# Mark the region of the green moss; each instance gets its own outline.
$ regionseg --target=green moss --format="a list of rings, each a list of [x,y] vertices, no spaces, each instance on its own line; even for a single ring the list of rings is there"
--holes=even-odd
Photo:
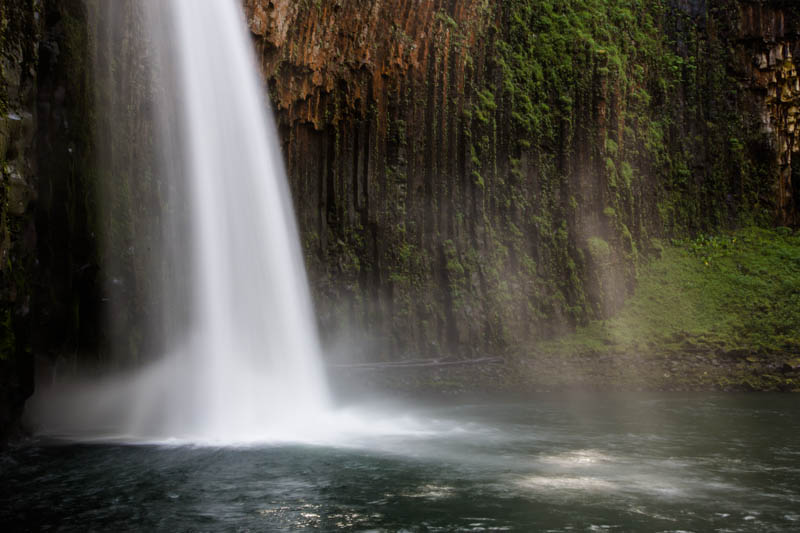
[[[616,188],[617,184],[616,178],[617,174],[616,166],[612,158],[608,157],[605,161],[605,164],[609,187]]]
[[[453,303],[453,307],[457,309],[463,305],[464,293],[466,286],[466,272],[454,244],[450,239],[443,243],[446,264],[445,267],[450,294]]]
[[[652,350],[666,353],[700,349],[707,352],[743,350],[748,353],[767,353],[780,359],[800,352],[800,265],[800,234],[783,235],[777,231],[752,228],[732,233],[677,242],[665,248],[661,259],[655,260],[643,268],[635,294],[617,315],[606,321],[594,321],[575,333],[538,346],[540,350],[564,355],[591,352],[637,352]]]
[[[633,182],[634,176],[633,168],[629,162],[623,162],[620,167],[620,176],[623,180],[624,184],[626,188],[630,188]]]
[[[593,260],[598,263],[607,262],[611,255],[611,249],[608,243],[604,240],[598,237],[590,237],[587,241],[588,250]]]
[[[478,93],[478,102],[474,110],[475,117],[481,122],[485,124],[489,124],[491,115],[497,108],[494,98],[494,94],[486,88]]]
[[[435,19],[443,23],[447,27],[453,30],[458,30],[458,23],[444,10],[439,10],[435,15]]]

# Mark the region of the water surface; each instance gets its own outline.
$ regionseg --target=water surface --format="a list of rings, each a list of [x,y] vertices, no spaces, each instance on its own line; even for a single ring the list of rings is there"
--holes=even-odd
[[[374,423],[383,430],[394,420],[403,420],[406,431],[364,431],[336,436],[324,442],[236,447],[57,443],[40,439],[19,445],[0,456],[0,530],[306,531],[670,531],[800,531],[800,397],[789,395],[636,395],[547,396],[433,405],[387,413]]]

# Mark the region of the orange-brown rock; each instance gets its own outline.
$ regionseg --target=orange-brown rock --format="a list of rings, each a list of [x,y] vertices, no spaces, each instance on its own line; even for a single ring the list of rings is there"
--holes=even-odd
[[[800,188],[800,183],[792,184],[793,174],[798,175],[799,160],[793,163],[793,154],[800,153],[800,135],[797,131],[797,123],[800,118],[800,80],[797,69],[800,59],[800,37],[797,32],[798,22],[796,13],[780,6],[780,2],[744,2],[740,5],[739,46],[742,59],[741,67],[746,84],[756,91],[761,107],[762,125],[772,138],[778,170],[778,178],[776,182],[776,205],[778,222],[785,225],[792,225],[800,222],[795,188]]]
[[[441,59],[457,78],[453,88],[463,91],[465,69],[469,51],[486,27],[490,13],[486,0],[338,0],[313,3],[290,0],[244,0],[248,24],[258,43],[263,72],[273,81],[273,102],[288,113],[291,121],[308,121],[320,130],[325,122],[326,102],[337,85],[344,83],[348,86],[345,105],[358,108],[366,115],[368,105],[376,104],[379,116],[385,108],[389,97],[386,81],[409,78],[416,82],[424,81],[432,54],[439,48],[444,55]]]

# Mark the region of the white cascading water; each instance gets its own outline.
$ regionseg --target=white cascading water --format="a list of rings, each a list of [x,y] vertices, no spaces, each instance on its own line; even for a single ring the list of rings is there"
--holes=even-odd
[[[274,436],[303,420],[303,426],[327,409],[326,390],[319,354],[320,350],[289,192],[276,132],[268,109],[241,7],[235,0],[171,0],[166,7],[160,1],[148,6],[170,19],[172,36],[152,36],[157,54],[171,56],[177,69],[181,109],[177,109],[179,140],[177,157],[182,157],[188,177],[190,235],[180,236],[190,239],[191,295],[184,295],[181,303],[191,305],[188,328],[180,334],[190,337],[171,363],[169,403],[148,409],[146,398],[137,399],[143,414],[131,429],[148,432],[153,412],[159,412],[160,432],[200,437],[255,438]]]
[[[144,0],[155,62],[161,64],[158,80],[174,108],[160,112],[166,176],[179,173],[186,182],[179,188],[187,197],[188,225],[175,214],[165,213],[165,250],[185,250],[177,265],[187,282],[165,290],[165,313],[186,315],[186,323],[165,333],[169,353],[138,373],[87,383],[40,395],[31,408],[42,432],[80,438],[117,438],[134,440],[232,443],[314,439],[339,423],[332,421],[319,344],[293,211],[276,132],[258,72],[242,9],[237,0]]]

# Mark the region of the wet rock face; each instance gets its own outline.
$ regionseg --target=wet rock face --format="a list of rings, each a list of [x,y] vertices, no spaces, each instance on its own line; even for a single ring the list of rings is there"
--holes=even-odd
[[[0,4],[0,173],[3,177],[0,192],[0,398],[0,441],[6,431],[13,428],[34,385],[34,356],[55,356],[88,352],[97,360],[96,339],[101,328],[96,278],[98,249],[91,223],[94,216],[93,194],[96,158],[92,145],[92,99],[89,69],[92,60],[87,48],[89,29],[84,0],[3,0]]]
[[[778,222],[785,225],[795,225],[800,222],[796,198],[800,197],[794,189],[800,187],[800,183],[792,184],[792,176],[800,174],[797,169],[800,161],[793,162],[793,154],[800,153],[800,138],[798,138],[797,125],[800,118],[800,79],[797,68],[800,63],[800,16],[797,5],[792,9],[790,3],[777,1],[767,2],[745,2],[741,4],[737,46],[740,59],[739,68],[744,81],[755,93],[761,108],[761,119],[763,127],[771,136],[779,174],[776,184],[776,202]]]
[[[704,17],[707,11],[708,5],[708,0],[675,0],[674,4],[675,8],[684,12],[693,18],[697,18]]]
[[[37,181],[33,146],[36,127],[35,123],[36,73],[39,40],[41,34],[40,7],[38,2],[19,0],[5,0],[0,7],[0,316],[0,439],[12,426],[33,386],[33,361],[30,351],[31,282],[35,256],[36,242],[33,208],[37,195]]]
[[[620,306],[635,283],[636,264],[652,250],[650,239],[719,229],[752,219],[796,223],[791,158],[795,149],[797,10],[790,1],[676,0],[665,11],[657,1],[634,10],[608,3],[597,18],[581,19],[582,3],[430,0],[243,0],[260,62],[275,107],[320,320],[325,331],[371,331],[373,357],[393,357],[405,353],[481,353],[558,333],[591,317],[608,315]],[[655,22],[645,35],[626,40],[649,17]],[[559,39],[558,25],[564,23],[571,39]]]

